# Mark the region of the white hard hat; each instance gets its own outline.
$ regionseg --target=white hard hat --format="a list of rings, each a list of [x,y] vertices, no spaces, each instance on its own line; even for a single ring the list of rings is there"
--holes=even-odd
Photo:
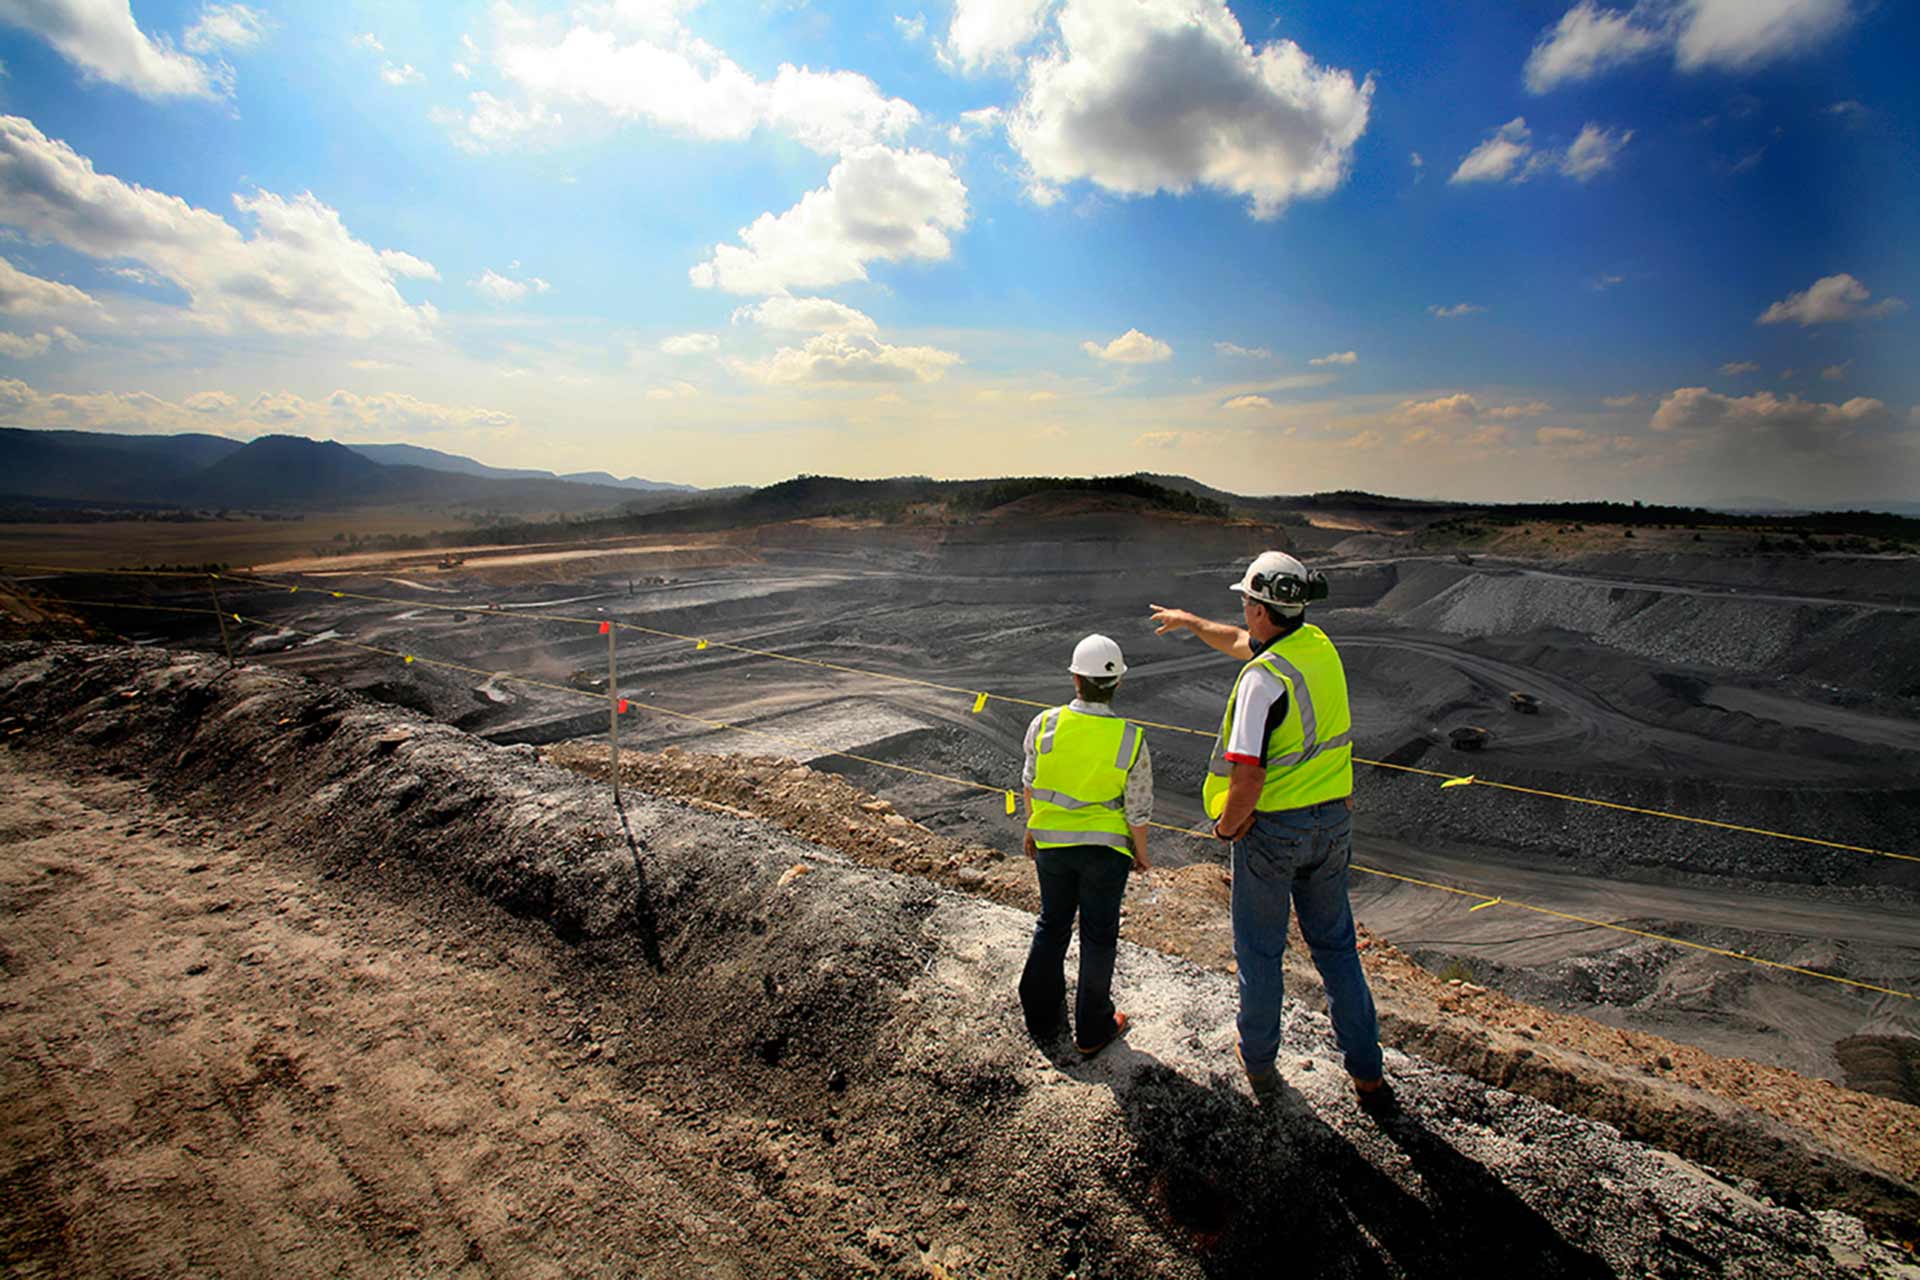
[[[1270,550],[1260,554],[1248,566],[1241,580],[1229,588],[1250,598],[1291,611],[1302,609],[1309,598],[1309,572],[1301,562],[1285,552]]]
[[[1103,635],[1093,634],[1085,637],[1075,647],[1069,669],[1071,673],[1096,679],[1117,679],[1128,670],[1117,642]]]

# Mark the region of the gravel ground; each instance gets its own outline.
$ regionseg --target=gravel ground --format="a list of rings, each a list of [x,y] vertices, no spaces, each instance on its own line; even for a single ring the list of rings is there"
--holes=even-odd
[[[1089,1063],[1051,1057],[1020,1034],[1010,992],[1032,918],[744,820],[637,794],[617,813],[603,789],[445,726],[285,676],[172,653],[59,647],[0,653],[0,716],[11,716],[6,916],[5,1262],[17,1272],[327,1269],[343,1273],[739,1269],[799,1275],[1224,1276],[1271,1264],[1279,1249],[1321,1275],[1441,1275],[1523,1265],[1543,1275],[1830,1276],[1911,1271],[1847,1214],[1792,1205],[1574,1116],[1393,1051],[1402,1109],[1381,1122],[1359,1112],[1333,1060],[1325,1019],[1295,1004],[1287,1028],[1288,1091],[1277,1108],[1257,1111],[1230,1065],[1232,981],[1180,959],[1126,945],[1119,974],[1140,1024],[1128,1041]],[[499,984],[545,965],[564,978],[545,993],[575,1037],[578,1091],[546,1089],[533,1114],[491,1118],[512,1100],[473,1090],[467,1037],[498,1025],[483,1061],[520,1066],[529,991]],[[163,840],[210,839],[233,897],[197,887],[192,862],[111,830],[78,849],[29,824],[34,790],[90,831],[88,779],[116,777],[97,802],[149,805]],[[360,990],[323,984],[338,954],[304,955],[261,914],[310,917],[315,894],[348,904]],[[225,1104],[140,1107],[141,1097],[189,1095],[204,1074],[182,1047],[228,1041],[275,1017]],[[249,912],[242,936],[215,945],[221,979],[208,990],[174,976],[187,938],[215,944],[205,920]],[[356,1154],[322,1187],[310,1159],[399,1143],[403,1196]],[[448,1046],[425,1077],[376,1073],[420,1043]],[[250,987],[224,968],[242,940],[276,981]],[[543,928],[486,933],[461,930],[496,907]],[[533,1150],[490,1144],[537,1122],[562,1136]],[[88,1056],[88,1035],[118,1008],[116,1053]],[[144,1001],[86,978],[100,956]],[[74,1230],[102,1203],[127,1230]],[[457,1151],[475,1176],[442,1176]]]

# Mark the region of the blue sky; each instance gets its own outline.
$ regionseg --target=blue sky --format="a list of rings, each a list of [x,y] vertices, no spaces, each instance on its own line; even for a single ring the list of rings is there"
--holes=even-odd
[[[1920,479],[1920,371],[1915,370],[1920,111],[1911,64],[1920,24],[1910,6],[1859,0],[1644,0],[1639,4],[1224,4],[1217,0],[973,0],[925,5],[598,0],[406,6],[0,0],[0,421],[27,426],[407,441],[509,465],[605,470],[699,484],[764,483],[805,471],[859,475],[1177,472],[1248,494],[1350,487],[1421,496],[1865,503],[1912,499]]]

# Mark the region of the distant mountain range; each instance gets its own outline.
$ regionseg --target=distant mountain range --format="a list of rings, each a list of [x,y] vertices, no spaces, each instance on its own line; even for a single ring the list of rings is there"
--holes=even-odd
[[[408,445],[349,446],[294,436],[265,436],[248,443],[202,434],[155,436],[0,428],[0,498],[203,509],[309,511],[401,504],[469,507],[510,515],[655,510],[702,496],[698,488],[597,473],[561,477],[550,472],[493,468],[464,457]]]

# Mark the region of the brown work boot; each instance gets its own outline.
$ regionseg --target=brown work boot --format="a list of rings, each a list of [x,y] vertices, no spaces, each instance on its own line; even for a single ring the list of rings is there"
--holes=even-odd
[[[1240,1045],[1236,1043],[1234,1053],[1248,1079],[1257,1104],[1263,1107],[1270,1106],[1277,1099],[1282,1087],[1282,1078],[1277,1068],[1271,1065],[1258,1071],[1247,1064]]]

